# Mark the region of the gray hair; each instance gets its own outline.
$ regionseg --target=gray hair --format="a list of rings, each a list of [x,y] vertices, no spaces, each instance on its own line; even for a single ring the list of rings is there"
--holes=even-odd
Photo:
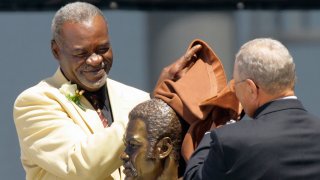
[[[259,38],[250,41],[244,44],[240,49],[236,56],[235,64],[238,68],[238,72],[241,79],[252,79],[258,86],[263,88],[267,93],[272,94],[276,94],[288,89],[294,89],[296,79],[295,70],[295,65],[293,59],[288,50],[282,43],[276,40],[268,38]]]
[[[51,29],[52,33],[52,38],[56,40],[59,36],[61,32],[61,28],[64,23],[67,22],[79,23],[86,22],[92,20],[95,16],[99,15],[103,17],[104,17],[103,14],[100,9],[93,5],[85,2],[75,2],[67,4],[59,9],[56,13],[52,21]]]

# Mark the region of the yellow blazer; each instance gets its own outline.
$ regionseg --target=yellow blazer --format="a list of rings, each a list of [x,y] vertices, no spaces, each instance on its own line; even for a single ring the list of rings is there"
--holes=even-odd
[[[78,180],[85,179],[89,180],[124,179],[124,175],[119,168],[122,164],[119,156],[124,149],[123,138],[128,119],[128,114],[133,107],[139,103],[150,98],[148,93],[112,80],[107,78],[107,85],[114,121],[111,127],[104,128],[97,113],[89,102],[85,97],[81,97],[81,104],[85,107],[84,111],[73,102],[68,100],[59,90],[62,84],[66,83],[67,79],[64,77],[59,68],[53,76],[26,90],[19,95],[15,102],[13,114],[21,150],[21,158],[22,164],[26,172],[26,179],[35,180],[41,179],[50,180],[64,179],[71,180]]]

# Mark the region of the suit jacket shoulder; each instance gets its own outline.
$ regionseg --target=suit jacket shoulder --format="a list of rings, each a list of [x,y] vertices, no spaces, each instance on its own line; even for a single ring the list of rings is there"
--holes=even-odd
[[[211,135],[212,141],[217,142],[214,147],[221,150],[223,156],[222,158],[224,163],[225,175],[230,179],[288,179],[292,178],[301,179],[317,179],[320,175],[320,144],[313,139],[320,139],[320,119],[312,114],[308,113],[299,100],[295,99],[288,99],[284,100],[277,100],[266,104],[259,108],[253,120],[245,120],[216,129]]]

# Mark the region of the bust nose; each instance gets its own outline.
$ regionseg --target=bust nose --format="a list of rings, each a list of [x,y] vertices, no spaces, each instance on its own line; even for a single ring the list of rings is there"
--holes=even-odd
[[[96,67],[94,66],[99,66],[103,61],[103,59],[101,55],[94,53],[92,54],[87,58],[86,63],[90,65]]]
[[[129,159],[129,155],[127,153],[123,152],[120,156],[120,159],[123,161],[128,161]]]

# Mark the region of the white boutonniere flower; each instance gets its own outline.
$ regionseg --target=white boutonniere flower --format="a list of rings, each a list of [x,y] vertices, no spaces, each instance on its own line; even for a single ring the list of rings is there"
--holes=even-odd
[[[81,105],[80,100],[84,92],[84,90],[80,90],[80,92],[77,88],[77,86],[76,84],[72,84],[69,82],[65,83],[59,88],[59,90],[60,92],[65,95],[67,99],[73,102],[77,105],[83,110],[85,110],[85,108]]]

